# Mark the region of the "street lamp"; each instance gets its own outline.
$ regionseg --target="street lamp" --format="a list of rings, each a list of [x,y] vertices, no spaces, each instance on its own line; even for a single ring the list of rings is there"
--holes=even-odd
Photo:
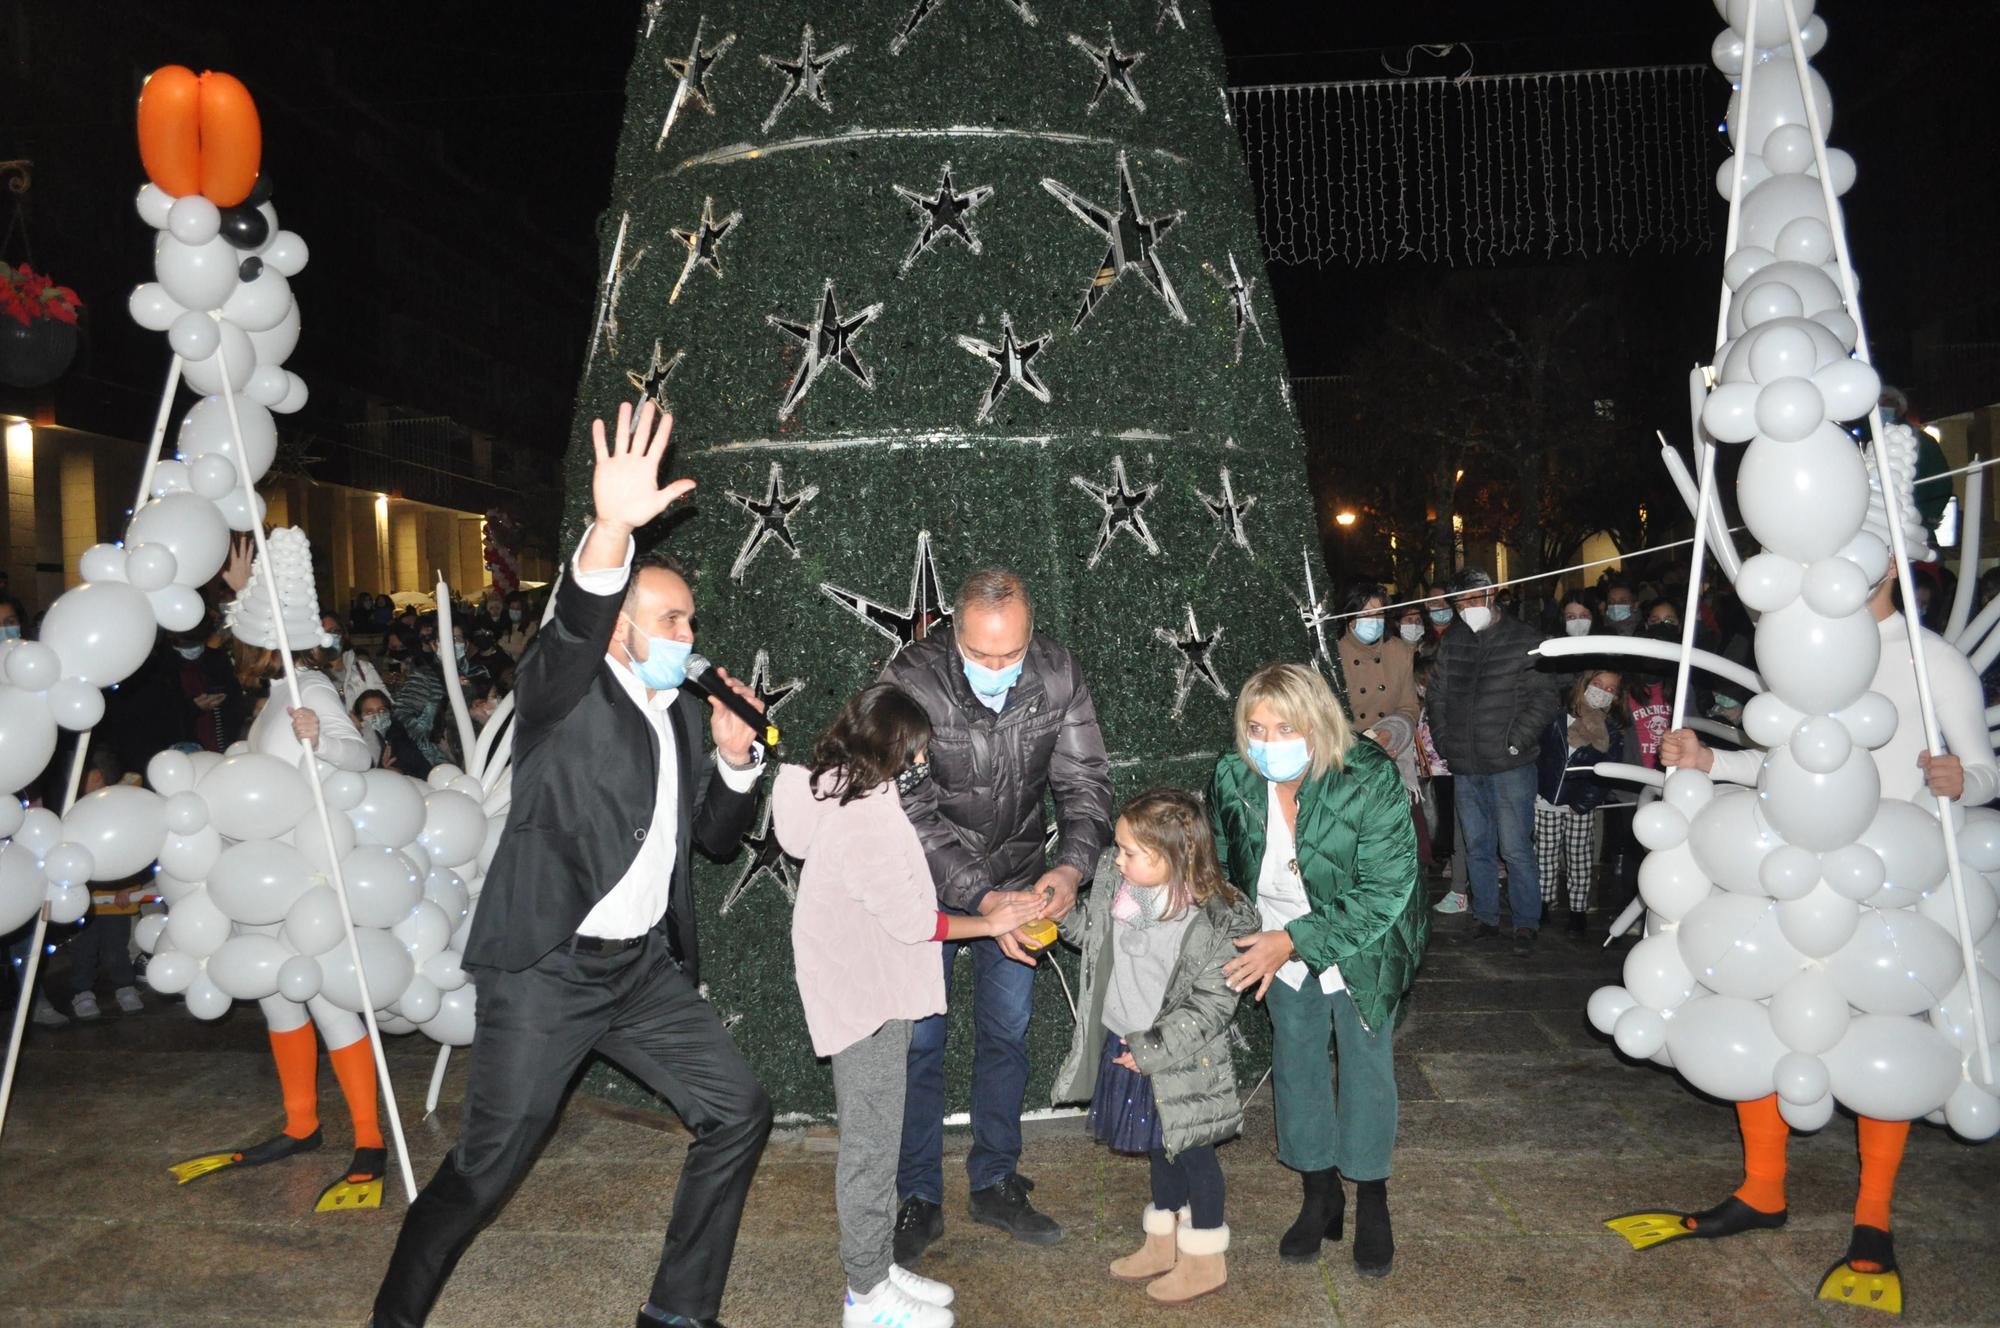
[[[1335,515],[1335,523],[1342,528],[1349,528],[1356,524],[1358,517],[1354,510],[1342,510]]]

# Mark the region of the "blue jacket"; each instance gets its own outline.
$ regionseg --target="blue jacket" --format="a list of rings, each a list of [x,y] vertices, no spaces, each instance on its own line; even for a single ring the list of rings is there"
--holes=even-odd
[[[1625,735],[1615,724],[1609,725],[1609,751],[1592,748],[1579,749],[1572,758],[1568,743],[1568,712],[1558,714],[1542,732],[1538,762],[1538,794],[1543,801],[1580,812],[1592,811],[1605,800],[1610,790],[1606,783],[1592,772],[1574,767],[1624,760]]]

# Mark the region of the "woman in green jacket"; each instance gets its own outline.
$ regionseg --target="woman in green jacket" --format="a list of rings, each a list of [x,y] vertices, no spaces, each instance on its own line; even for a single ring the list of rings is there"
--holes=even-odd
[[[1225,971],[1230,985],[1265,1002],[1273,1023],[1273,1077],[1280,1161],[1303,1175],[1304,1199],[1300,1216],[1280,1241],[1281,1258],[1295,1263],[1315,1260],[1323,1238],[1341,1238],[1345,1211],[1344,1177],[1358,1185],[1354,1263],[1362,1275],[1386,1276],[1394,1256],[1386,1191],[1398,1115],[1391,1034],[1427,943],[1429,918],[1422,892],[1407,794],[1393,761],[1372,741],[1357,740],[1331,690],[1318,672],[1297,664],[1274,664],[1251,676],[1235,706],[1236,752],[1219,758],[1207,799],[1222,867],[1232,884],[1257,904],[1264,929],[1234,942],[1241,952]],[[1340,1062],[1338,1104],[1328,1050],[1330,1029]]]

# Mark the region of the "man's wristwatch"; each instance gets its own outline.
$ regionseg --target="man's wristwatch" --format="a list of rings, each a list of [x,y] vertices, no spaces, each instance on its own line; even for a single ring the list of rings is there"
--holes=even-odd
[[[750,761],[740,765],[728,758],[725,754],[718,751],[717,756],[727,768],[740,772],[745,772],[760,768],[763,763],[760,749],[753,743]]]

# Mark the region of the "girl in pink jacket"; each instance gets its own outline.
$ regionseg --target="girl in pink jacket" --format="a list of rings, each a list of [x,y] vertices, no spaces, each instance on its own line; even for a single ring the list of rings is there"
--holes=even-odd
[[[928,718],[916,701],[894,685],[876,684],[853,697],[813,749],[811,766],[785,765],[773,791],[773,823],[784,851],[805,861],[792,926],[797,980],[815,1052],[831,1058],[840,1134],[835,1196],[841,1231],[840,1251],[848,1282],[842,1321],[847,1328],[951,1328],[953,1289],[905,1270],[893,1263],[893,1228],[908,1046],[914,1020],[946,1011],[941,942],[1009,933],[1037,915],[1041,902],[1031,895],[978,917],[941,913],[922,846],[902,807],[901,795],[927,779]]]

